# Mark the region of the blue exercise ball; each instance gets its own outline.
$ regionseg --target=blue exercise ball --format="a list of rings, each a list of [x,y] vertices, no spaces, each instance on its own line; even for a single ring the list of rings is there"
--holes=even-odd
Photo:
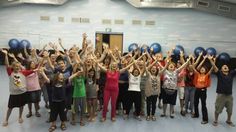
[[[138,44],[137,43],[133,43],[129,45],[128,50],[130,52],[135,50],[138,49]]]
[[[31,45],[29,41],[27,40],[22,40],[19,45],[20,50],[21,49],[24,49],[25,46],[28,50],[31,46]]]
[[[17,39],[12,39],[10,40],[9,40],[8,44],[11,49],[17,49],[20,43]]]
[[[153,49],[153,51],[155,54],[161,52],[161,45],[158,43],[153,43],[152,45],[151,43],[150,49]]]
[[[199,55],[202,51],[204,56],[206,53],[205,49],[202,47],[199,47],[195,48],[194,52],[195,56],[199,56]]]
[[[150,49],[148,45],[142,45],[141,50],[142,54],[146,48],[147,53],[148,52],[150,52]]]
[[[173,54],[176,56],[180,55],[180,51],[183,51],[184,53],[184,48],[180,45],[176,45],[175,50],[174,48]]]
[[[209,55],[216,56],[217,52],[215,49],[216,48],[211,47],[206,49],[206,53]]]
[[[231,57],[230,56],[228,53],[222,52],[224,53],[221,53],[218,57],[218,59],[219,61],[227,63],[230,62]]]

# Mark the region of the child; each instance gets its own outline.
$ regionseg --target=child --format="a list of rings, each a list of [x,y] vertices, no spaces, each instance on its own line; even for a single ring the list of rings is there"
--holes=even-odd
[[[66,130],[66,128],[65,121],[67,120],[66,115],[66,111],[65,113],[66,107],[65,108],[66,102],[65,104],[66,96],[66,81],[63,74],[59,72],[57,73],[56,73],[54,77],[53,82],[51,82],[52,90],[52,100],[50,108],[51,110],[50,115],[50,119],[51,125],[49,129],[49,132],[51,132],[55,130],[56,128],[56,123],[57,117],[59,114],[61,121],[61,125],[60,127],[62,131]],[[41,69],[41,73],[45,79],[49,84],[50,80],[47,76],[46,76],[42,70]]]
[[[147,111],[147,115],[146,120],[149,121],[151,117],[152,121],[156,121],[155,113],[156,109],[157,98],[160,94],[161,91],[160,88],[161,87],[160,76],[162,73],[166,68],[167,67],[163,68],[160,63],[160,67],[162,67],[162,69],[159,73],[159,67],[158,69],[156,65],[153,65],[158,61],[156,60],[146,69],[148,76],[148,78],[146,82],[145,94],[147,98],[146,97]],[[150,118],[150,112],[152,113],[151,116]],[[152,108],[152,112],[151,111],[151,106]]]
[[[175,63],[171,62],[168,66],[167,69],[164,73],[163,91],[163,115],[162,113],[161,117],[166,117],[166,114],[167,104],[170,104],[170,117],[173,118],[174,118],[173,112],[174,110],[174,105],[176,105],[177,89],[177,85],[178,73],[187,65],[190,60],[190,57],[184,64],[177,69],[174,68],[176,67]]]
[[[212,56],[208,57],[210,60],[210,61],[214,68],[214,70],[218,79],[217,85],[217,89],[216,91],[217,95],[215,103],[215,119],[213,123],[214,127],[218,125],[218,120],[219,114],[223,112],[224,107],[226,107],[227,117],[226,123],[230,126],[233,127],[235,127],[234,123],[231,120],[233,108],[233,99],[232,94],[233,78],[236,74],[236,69],[232,70],[229,70],[229,68],[227,64],[222,65],[221,70],[218,69],[214,63],[212,59]]]
[[[88,73],[86,80],[86,91],[87,103],[89,108],[88,109],[89,116],[88,121],[95,121],[96,116],[95,118],[95,116],[97,99],[97,94],[98,88],[96,82],[95,70],[93,68],[89,70]]]
[[[41,99],[41,88],[39,82],[38,73],[36,72],[34,73],[33,73],[26,77],[26,80],[27,92],[29,96],[28,102],[28,106],[29,112],[26,116],[28,118],[30,118],[32,115],[32,103],[34,103],[35,109],[35,113],[36,117],[40,117],[41,116],[39,112],[38,113],[39,107],[39,103]],[[32,70],[36,69],[36,65],[35,62],[31,61],[29,61],[27,66],[26,67],[27,70]]]
[[[199,116],[199,112],[198,109],[199,99],[201,99],[202,113],[202,120],[201,124],[207,124],[208,122],[208,113],[206,105],[207,93],[207,89],[210,85],[210,75],[213,69],[212,67],[209,71],[208,71],[206,66],[202,66],[205,61],[207,57],[208,56],[204,56],[204,58],[200,64],[199,65],[197,69],[201,69],[198,71],[195,69],[195,65],[193,65],[194,74],[194,82],[196,89],[194,99],[194,112],[195,112],[193,116],[191,117],[196,118],[200,117]]]
[[[86,96],[85,83],[85,79],[84,72],[82,68],[78,67],[78,64],[76,64],[74,68],[75,69],[74,73],[75,72],[71,77],[70,75],[69,81],[72,82],[73,88],[73,105],[74,111],[72,113],[72,119],[71,124],[74,125],[75,125],[75,118],[77,112],[80,116],[80,126],[84,126],[85,125],[84,122],[84,110],[86,103]]]
[[[33,71],[31,70],[23,70],[21,69],[21,65],[18,61],[14,61],[10,67],[8,59],[8,53],[6,50],[2,50],[2,51],[5,55],[5,63],[9,77],[9,86],[10,94],[8,104],[8,108],[6,117],[4,123],[3,121],[3,126],[7,126],[8,124],[8,120],[11,114],[13,108],[18,107],[19,109],[19,116],[18,121],[19,123],[23,123],[22,115],[24,106],[27,102],[27,96],[28,98],[26,91],[27,91],[26,86],[26,81],[25,77],[33,73]]]

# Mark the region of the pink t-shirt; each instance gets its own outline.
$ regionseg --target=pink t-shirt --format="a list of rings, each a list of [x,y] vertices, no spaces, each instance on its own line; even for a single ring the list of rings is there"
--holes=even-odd
[[[36,91],[41,89],[39,82],[38,74],[39,73],[35,72],[31,74],[26,77],[26,83],[27,91]]]
[[[120,73],[118,71],[112,72],[114,71],[110,71],[108,70],[106,74],[106,77],[105,90],[112,90],[116,91],[119,90],[118,84]]]
[[[185,79],[186,73],[186,69],[184,69],[186,68],[182,69],[178,75],[178,79],[177,84],[178,87],[185,87]]]

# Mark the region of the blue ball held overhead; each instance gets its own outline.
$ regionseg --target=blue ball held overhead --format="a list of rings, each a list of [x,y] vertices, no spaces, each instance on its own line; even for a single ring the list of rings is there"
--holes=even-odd
[[[173,54],[176,56],[180,55],[180,51],[183,51],[184,53],[184,48],[180,45],[176,45],[175,50],[174,48]]]
[[[195,47],[194,53],[197,58],[202,51],[203,55],[207,54],[206,53],[205,49],[202,47],[197,47],[196,49]]]
[[[206,49],[206,53],[209,55],[216,56],[217,52],[215,48],[211,47]]]
[[[135,50],[138,49],[138,44],[137,43],[133,43],[129,45],[128,50],[130,52]]]
[[[32,46],[31,45],[29,41],[27,40],[22,40],[19,45],[19,48],[22,49],[25,47],[28,49]]]
[[[230,56],[228,53],[222,52],[224,53],[222,53],[218,56],[218,60],[222,62],[226,63],[230,62],[231,57]]]
[[[13,39],[9,40],[8,44],[11,49],[17,49],[19,46],[20,42],[16,39]]]
[[[160,53],[161,51],[161,45],[158,43],[153,43],[152,45],[151,43],[150,49],[153,49],[153,51],[156,55],[156,53]]]
[[[150,52],[150,49],[148,45],[142,45],[141,50],[142,54],[145,50],[148,52]]]

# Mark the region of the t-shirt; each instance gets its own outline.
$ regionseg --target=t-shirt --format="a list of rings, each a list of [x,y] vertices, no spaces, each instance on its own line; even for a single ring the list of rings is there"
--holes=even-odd
[[[210,75],[201,74],[197,72],[196,74],[195,72],[194,79],[194,83],[196,88],[200,88],[201,90],[201,88],[205,88],[209,87],[211,82],[210,77]]]
[[[177,84],[178,72],[176,71],[172,71],[174,72],[166,70],[165,70],[164,74],[163,83],[163,88],[171,89],[176,90],[177,90]]]
[[[81,97],[85,97],[86,96],[85,85],[85,78],[82,76],[78,76],[80,77],[76,77],[72,80],[72,84],[74,88],[73,92],[73,96],[74,98]]]
[[[228,75],[223,74],[222,71],[218,71],[216,74],[218,79],[217,84],[217,88],[216,92],[220,94],[232,95],[233,79],[233,78],[236,74],[236,70],[231,70],[233,71],[230,71]]]
[[[66,93],[65,88],[66,88],[65,85],[54,85],[56,86],[52,86],[52,101],[55,102],[59,102],[64,101],[66,97],[66,95],[65,91]]]
[[[135,91],[140,92],[141,91],[140,86],[141,79],[141,75],[135,76],[134,77],[131,73],[129,76],[129,86],[128,91]]]
[[[188,72],[186,74],[185,83],[186,87],[194,87],[194,82],[193,84],[194,78],[194,73],[192,72],[191,74],[189,71],[185,71]]]
[[[119,80],[122,81],[127,81],[127,84],[129,79],[128,75],[129,77],[128,73],[129,74],[127,70],[126,71],[120,74]]]
[[[152,95],[159,95],[160,93],[160,89],[161,85],[160,87],[161,83],[160,80],[160,76],[159,74],[156,76],[148,75],[148,80],[146,81],[145,90],[145,95],[148,97]]]
[[[73,70],[72,65],[70,65],[67,67],[66,68],[64,71],[59,68],[55,68],[54,73],[61,72],[59,73],[63,73],[63,74],[66,80],[67,79],[71,76]]]
[[[27,91],[36,91],[41,89],[39,82],[39,79],[38,74],[39,73],[35,72],[31,74],[26,77],[26,81]]]
[[[177,86],[180,87],[184,87],[185,85],[185,79],[186,73],[186,69],[182,69],[178,75]]]
[[[34,72],[31,70],[21,70],[21,71],[17,73],[13,72],[13,69],[9,67],[7,67],[7,72],[9,76],[9,90],[11,95],[18,95],[26,92],[27,91],[26,86],[26,80],[25,76],[32,74]]]

